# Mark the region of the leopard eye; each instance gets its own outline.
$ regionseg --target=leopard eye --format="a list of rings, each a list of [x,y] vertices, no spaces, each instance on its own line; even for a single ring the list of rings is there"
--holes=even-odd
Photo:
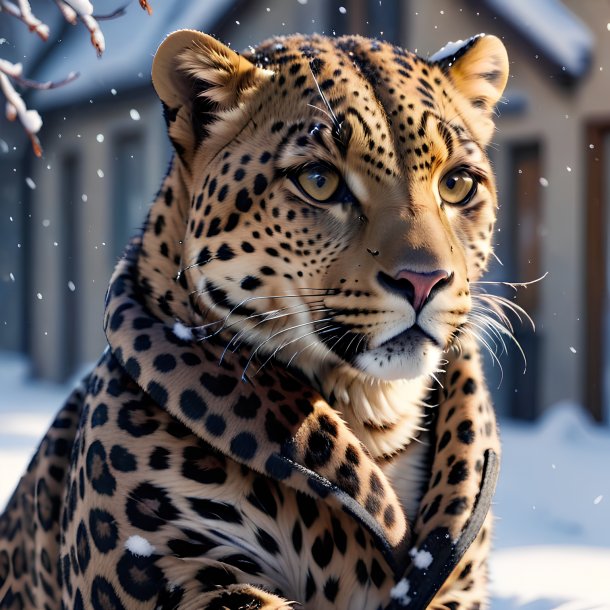
[[[439,193],[444,202],[458,205],[467,203],[472,197],[476,191],[477,187],[477,182],[474,176],[464,169],[457,169],[449,172],[442,177],[439,184]]]
[[[336,193],[341,181],[339,174],[331,168],[321,165],[316,165],[304,169],[297,174],[296,179],[301,189],[310,197],[314,200],[320,202],[326,202]]]

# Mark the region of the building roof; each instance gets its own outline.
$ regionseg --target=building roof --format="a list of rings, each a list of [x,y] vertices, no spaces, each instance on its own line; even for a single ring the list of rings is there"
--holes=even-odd
[[[590,64],[595,40],[593,34],[580,18],[571,11],[559,0],[482,0],[485,5],[527,41],[532,51],[555,66],[559,75],[568,81],[574,81],[584,76]]]
[[[67,86],[51,90],[32,93],[30,104],[43,112],[69,104],[74,104],[101,94],[110,94],[111,89],[120,90],[149,86],[152,59],[158,46],[168,33],[181,28],[198,28],[210,31],[233,4],[235,0],[208,0],[196,2],[169,2],[164,0],[152,3],[154,15],[150,16],[140,9],[136,1],[127,6],[125,15],[115,19],[100,22],[106,42],[106,49],[102,58],[98,58],[83,24],[67,28],[67,34],[50,48],[46,56],[40,63],[35,73],[29,76],[41,81],[60,80],[73,70],[81,74],[78,79]]]

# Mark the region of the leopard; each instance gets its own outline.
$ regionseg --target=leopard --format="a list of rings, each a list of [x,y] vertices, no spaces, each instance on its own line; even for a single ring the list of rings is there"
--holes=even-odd
[[[56,415],[0,519],[0,608],[124,610],[216,609],[480,609],[488,607],[488,565],[492,528],[491,503],[499,469],[500,444],[476,329],[482,304],[475,289],[489,262],[498,200],[487,149],[494,134],[494,112],[508,79],[508,57],[502,41],[489,34],[450,44],[426,59],[388,42],[356,36],[293,35],[272,38],[240,54],[207,33],[181,29],[163,40],[152,63],[152,84],[161,102],[174,157],[141,231],[132,238],[116,267],[108,289],[103,322],[108,346]]]

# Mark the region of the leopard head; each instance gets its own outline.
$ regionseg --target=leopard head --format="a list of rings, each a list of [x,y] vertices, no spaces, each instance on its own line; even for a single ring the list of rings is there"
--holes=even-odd
[[[293,36],[271,39],[242,56],[206,34],[185,30],[170,35],[157,51],[153,66],[153,83],[163,103],[181,177],[189,196],[189,210],[184,220],[181,268],[193,290],[192,305],[207,328],[229,333],[229,349],[245,344],[261,363],[273,358],[298,367],[313,379],[338,366],[376,380],[412,379],[431,374],[470,317],[471,305],[470,284],[485,271],[497,206],[493,174],[485,151],[493,132],[492,112],[507,82],[508,62],[504,46],[495,36],[479,36],[448,48],[427,60],[387,43],[356,37]]]

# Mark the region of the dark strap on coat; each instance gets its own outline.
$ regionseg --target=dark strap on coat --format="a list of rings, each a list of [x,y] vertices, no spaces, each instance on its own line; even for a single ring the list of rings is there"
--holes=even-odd
[[[409,610],[418,610],[425,609],[460,561],[478,534],[489,511],[498,478],[499,466],[498,456],[492,449],[485,451],[481,485],[471,516],[458,539],[452,543],[447,529],[441,528],[432,531],[418,547],[418,551],[427,551],[432,557],[432,562],[426,569],[418,568],[413,561],[405,571],[404,578],[408,583],[408,588],[404,585],[405,593],[402,599],[395,598],[385,610],[397,610],[405,608]]]

